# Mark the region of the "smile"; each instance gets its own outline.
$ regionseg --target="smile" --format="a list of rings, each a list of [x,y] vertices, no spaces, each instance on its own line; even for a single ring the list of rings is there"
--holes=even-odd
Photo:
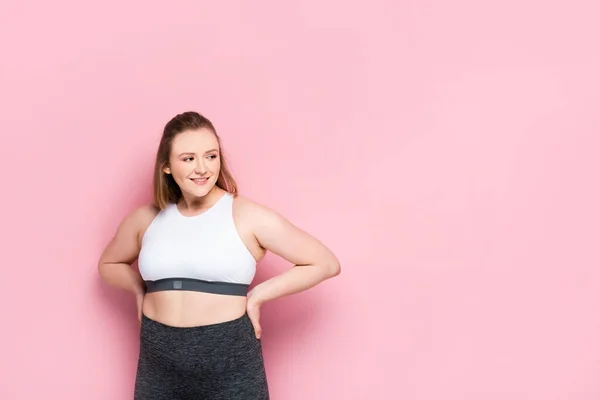
[[[194,183],[198,185],[202,185],[206,183],[207,182],[209,178],[198,178],[194,179],[191,179]]]

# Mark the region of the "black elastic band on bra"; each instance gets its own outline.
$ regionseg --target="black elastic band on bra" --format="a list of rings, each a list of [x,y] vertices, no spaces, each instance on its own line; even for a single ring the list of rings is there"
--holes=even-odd
[[[210,281],[188,278],[167,278],[153,281],[145,281],[146,285],[147,293],[170,290],[179,290],[205,292],[216,294],[246,296],[249,285],[236,283]]]

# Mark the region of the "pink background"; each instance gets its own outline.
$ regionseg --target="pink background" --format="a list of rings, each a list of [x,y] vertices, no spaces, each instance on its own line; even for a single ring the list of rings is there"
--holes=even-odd
[[[133,298],[100,283],[95,262],[123,215],[149,199],[153,159],[162,127],[176,113],[194,109],[206,114],[217,126],[243,194],[274,208],[327,243],[340,256],[342,275],[308,292],[272,302],[263,309],[265,355],[273,399],[538,400],[591,400],[600,398],[600,280],[598,246],[600,226],[600,112],[600,31],[598,2],[485,1],[282,1],[160,2],[3,2],[0,8],[0,78],[2,190],[2,276],[0,280],[0,399],[131,399],[138,343]],[[290,267],[271,255],[261,265],[257,282]]]

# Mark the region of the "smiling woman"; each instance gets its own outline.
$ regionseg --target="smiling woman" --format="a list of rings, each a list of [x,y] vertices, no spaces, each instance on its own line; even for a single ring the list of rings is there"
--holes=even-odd
[[[108,284],[130,291],[136,296],[141,330],[140,352],[135,385],[135,399],[190,398],[269,399],[269,393],[261,346],[260,306],[267,301],[306,290],[340,273],[339,263],[335,255],[319,240],[292,224],[278,213],[239,194],[236,183],[228,168],[218,134],[210,121],[195,111],[178,115],[166,124],[157,154],[154,179],[154,203],[139,208],[125,218],[99,260],[99,273]],[[257,285],[249,293],[248,288],[254,278],[257,264],[269,250],[294,264],[294,268]],[[140,275],[130,265],[138,259]]]
[[[226,159],[223,153],[220,139],[211,121],[196,112],[188,112],[173,118],[166,126],[158,149],[154,175],[155,199],[159,208],[165,208],[169,202],[176,202],[182,199],[182,191],[191,190],[188,185],[189,181],[196,179],[196,184],[213,183],[205,186],[203,190],[199,191],[193,190],[189,193],[193,195],[187,199],[193,202],[205,202],[204,198],[215,185],[233,195],[237,195],[237,185],[227,165]]]

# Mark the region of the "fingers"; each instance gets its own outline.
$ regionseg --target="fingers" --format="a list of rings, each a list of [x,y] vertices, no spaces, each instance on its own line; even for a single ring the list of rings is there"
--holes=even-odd
[[[262,333],[262,329],[259,323],[253,321],[254,331],[255,329],[255,335],[257,339],[260,339]]]
[[[262,329],[259,322],[260,316],[260,312],[258,308],[250,307],[249,307],[247,311],[247,313],[250,319],[254,329],[256,338],[259,340],[262,334]]]
[[[254,323],[255,334],[257,339],[261,339],[260,338],[262,334],[262,329],[258,321],[256,321],[255,325]]]

